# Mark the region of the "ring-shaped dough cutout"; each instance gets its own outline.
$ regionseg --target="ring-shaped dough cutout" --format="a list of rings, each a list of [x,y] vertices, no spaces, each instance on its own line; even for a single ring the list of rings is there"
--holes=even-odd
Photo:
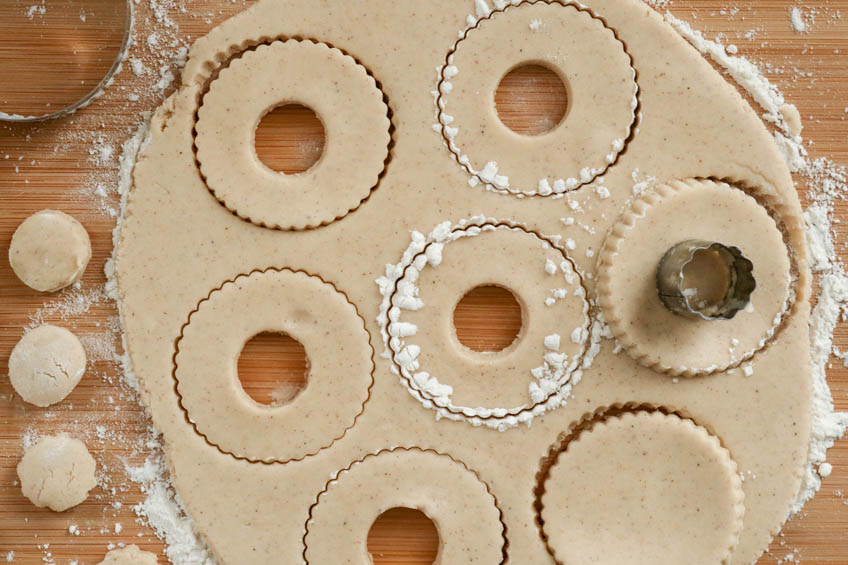
[[[255,224],[271,228],[300,230],[328,224],[356,209],[377,185],[388,156],[390,137],[389,109],[375,80],[364,67],[338,49],[309,41],[286,40],[262,45],[232,61],[211,84],[198,112],[195,142],[200,170],[210,190],[233,213]],[[275,108],[289,103],[298,103],[310,107],[323,123],[326,138],[323,155],[309,170],[298,174],[286,174],[273,171],[261,162],[255,150],[255,132],[262,118]]]
[[[541,1],[510,6],[481,20],[456,43],[441,74],[438,90],[439,123],[453,157],[472,175],[470,184],[484,183],[489,189],[507,193],[548,196],[575,189],[594,180],[612,165],[624,148],[635,122],[638,88],[630,56],[612,30],[586,9],[573,4]],[[499,120],[493,97],[502,78],[512,70],[527,64],[541,65],[557,73],[566,85],[568,92],[568,111],[562,122],[552,130],[540,136],[525,136],[512,131]]]
[[[401,263],[402,275],[396,283],[385,327],[392,358],[410,393],[426,406],[455,419],[486,419],[488,425],[513,425],[528,415],[537,415],[560,404],[580,378],[580,366],[587,347],[590,326],[589,307],[582,281],[566,251],[553,241],[544,238],[516,224],[496,223],[479,218],[467,223],[437,228],[416,257],[405,254],[406,263]],[[512,291],[522,306],[522,329],[514,342],[503,351],[482,353],[470,350],[458,341],[452,315],[458,302],[469,291],[481,285],[497,285]],[[511,257],[508,264],[497,258]]]
[[[789,253],[780,230],[767,210],[748,194],[725,183],[705,180],[688,180],[659,185],[634,200],[610,232],[599,259],[600,271],[598,285],[599,301],[612,333],[631,356],[644,365],[673,375],[694,376],[723,371],[748,360],[772,338],[789,308],[793,280]],[[675,314],[663,305],[658,295],[656,280],[657,267],[666,251],[677,243],[690,239],[701,239],[737,247],[752,263],[756,288],[751,296],[749,307],[737,313],[733,319],[713,321],[688,318]]]
[[[364,407],[372,382],[372,352],[364,322],[346,296],[319,278],[299,271],[269,270],[239,277],[225,283],[202,301],[191,315],[177,344],[174,373],[181,405],[198,433],[225,453],[254,462],[284,462],[301,459],[329,446],[352,426]],[[284,332],[304,345],[310,364],[307,386],[291,403],[281,406],[268,406],[257,403],[242,389],[237,372],[238,358],[243,347],[251,338],[263,332]]]
[[[636,412],[613,417],[595,424],[570,442],[550,469],[542,494],[541,522],[548,546],[559,563],[571,565],[654,565],[660,563],[685,563],[689,565],[714,565],[728,563],[742,527],[744,496],[736,464],[718,439],[690,421],[657,412]]]
[[[497,501],[477,475],[450,457],[429,451],[401,448],[368,456],[340,472],[319,495],[306,525],[304,560],[309,564],[366,565],[372,563],[367,547],[367,536],[372,523],[386,510],[396,507],[407,507],[420,510],[434,522],[441,540],[435,565],[464,564],[499,564],[504,560],[505,531]]]

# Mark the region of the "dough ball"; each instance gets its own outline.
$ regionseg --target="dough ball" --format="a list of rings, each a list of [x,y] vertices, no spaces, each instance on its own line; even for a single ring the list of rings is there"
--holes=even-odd
[[[158,561],[156,556],[152,553],[139,549],[136,545],[130,545],[123,548],[109,551],[103,560],[97,565],[157,565]]]
[[[23,283],[36,290],[44,292],[57,291],[78,281],[82,276],[91,257],[91,246],[89,237],[83,226],[72,217],[62,212],[53,210],[43,210],[31,216],[21,223],[13,235],[9,250],[9,261],[14,272]]]
[[[52,510],[60,512],[79,504],[87,498],[89,492],[96,484],[95,474],[96,464],[83,442],[63,434],[44,437],[26,451],[17,468],[23,494],[37,507],[48,507]]]
[[[86,353],[78,338],[71,332],[63,328],[50,325],[43,325],[25,334],[13,349],[8,361],[9,377],[12,385],[16,391],[26,402],[42,407],[46,407],[61,401],[72,391],[82,378],[86,367]]]

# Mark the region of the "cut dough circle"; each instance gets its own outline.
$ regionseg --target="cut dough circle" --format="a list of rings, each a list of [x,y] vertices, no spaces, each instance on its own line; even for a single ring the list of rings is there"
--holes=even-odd
[[[19,279],[29,287],[42,292],[54,292],[73,284],[81,278],[92,255],[90,239],[84,227],[74,218],[60,211],[46,209],[32,215],[20,224],[13,235],[9,250],[9,259],[11,267]]]
[[[635,71],[623,44],[606,24],[587,9],[573,4],[538,2],[506,7],[481,20],[465,33],[448,56],[448,64],[442,69],[437,101],[441,130],[455,159],[472,175],[471,185],[481,182],[491,189],[501,192],[546,196],[575,189],[594,180],[616,161],[631,133],[638,103]],[[513,132],[499,120],[493,97],[502,78],[516,68],[526,64],[542,65],[556,72],[568,87],[568,113],[559,125],[546,134],[532,137]]]
[[[582,280],[564,249],[518,225],[489,223],[479,218],[451,229],[437,228],[417,256],[401,263],[403,275],[396,283],[386,321],[386,331],[393,360],[411,394],[427,407],[449,412],[461,418],[491,419],[494,425],[515,423],[521,420],[521,414],[533,411],[555,397],[566,395],[578,378],[574,378],[586,349],[590,319]],[[522,329],[514,342],[503,351],[482,353],[469,350],[458,341],[453,323],[453,312],[460,299],[474,287],[494,284],[510,290],[522,306]],[[493,256],[512,257],[511,269],[506,270]]]
[[[728,563],[742,527],[744,495],[735,463],[717,439],[691,421],[658,412],[636,412],[611,417],[582,432],[559,454],[544,483],[541,513],[542,526],[548,545],[558,562],[574,565],[685,563],[689,565],[712,565]]]
[[[270,228],[300,230],[329,224],[357,208],[377,185],[388,156],[390,137],[389,109],[375,80],[364,67],[338,49],[309,41],[288,40],[262,45],[234,60],[212,83],[198,112],[195,143],[201,172],[210,190],[233,213],[255,224]],[[263,117],[275,107],[297,102],[311,108],[323,123],[326,138],[323,155],[310,169],[302,173],[289,175],[271,170],[260,161],[256,153],[254,139],[257,126]]]
[[[41,407],[46,407],[59,402],[66,398],[80,381],[85,372],[87,359],[85,350],[77,336],[65,328],[49,325],[43,325],[30,331],[22,337],[11,352],[8,364],[10,381],[14,389],[26,402]]]
[[[17,467],[17,473],[21,484],[22,492],[35,506],[49,508],[54,511],[61,512],[79,504],[87,498],[88,492],[98,484],[95,477],[96,464],[83,442],[63,434],[52,436],[45,436],[34,445],[27,449]]]
[[[630,355],[644,365],[673,375],[694,376],[723,371],[749,359],[772,338],[789,308],[792,281],[790,256],[780,230],[766,209],[748,194],[725,183],[706,180],[685,180],[659,185],[633,201],[608,236],[599,259],[600,270],[598,284],[599,302],[613,334]],[[700,239],[737,247],[752,263],[756,286],[748,307],[729,320],[710,321],[688,318],[675,314],[663,305],[658,295],[656,283],[657,267],[666,251],[678,243],[690,239]]]
[[[299,271],[271,269],[237,277],[211,293],[191,314],[177,345],[174,374],[181,405],[198,432],[225,453],[251,461],[284,462],[301,459],[329,446],[353,425],[369,395],[373,370],[372,351],[364,322],[346,296],[318,277]],[[310,362],[307,384],[292,403],[281,406],[269,406],[257,403],[242,389],[237,372],[237,361],[243,347],[252,337],[265,332],[284,332],[303,344]]]
[[[123,548],[111,550],[106,555],[104,559],[97,565],[156,565],[158,561],[155,554],[142,550],[135,545],[130,545]]]
[[[367,547],[367,538],[370,527],[384,511],[397,507],[406,507],[420,510],[435,523],[440,539],[437,563],[448,564],[463,563],[495,564],[504,561],[505,530],[497,502],[485,483],[464,465],[447,456],[428,451],[401,448],[368,456],[340,472],[318,496],[306,525],[304,557],[308,564],[366,565],[372,562]]]

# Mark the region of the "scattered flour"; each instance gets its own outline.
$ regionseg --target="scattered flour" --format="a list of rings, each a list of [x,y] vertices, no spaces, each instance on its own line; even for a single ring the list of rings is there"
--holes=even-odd
[[[811,10],[804,12],[802,8],[795,6],[790,9],[790,24],[793,30],[797,33],[804,33],[809,31],[815,20],[815,12]]]
[[[191,520],[186,516],[181,500],[170,485],[167,466],[157,440],[153,453],[139,466],[126,465],[125,470],[130,480],[140,484],[147,497],[133,508],[142,523],[147,523],[166,544],[165,554],[172,563],[190,565],[214,565],[215,561],[207,547],[200,541],[194,531]],[[115,532],[120,533],[120,525],[116,523]]]
[[[818,292],[810,320],[810,334],[813,369],[813,395],[811,440],[803,482],[790,515],[796,515],[820,488],[822,477],[830,474],[831,465],[826,462],[827,449],[848,430],[848,413],[836,412],[826,377],[827,364],[833,352],[833,334],[838,322],[848,319],[848,275],[835,250],[832,215],[834,202],[845,199],[848,194],[848,174],[845,167],[823,158],[812,160],[808,158],[798,126],[790,117],[797,112],[787,111],[785,97],[763,74],[756,65],[744,58],[730,56],[721,44],[708,40],[688,24],[667,13],[665,17],[696,49],[712,58],[765,110],[764,119],[774,124],[779,130],[774,132],[775,140],[783,150],[790,168],[806,181],[807,197],[812,203],[804,213],[813,269],[817,276]],[[796,8],[791,13],[795,31],[807,30],[815,12],[804,15]]]

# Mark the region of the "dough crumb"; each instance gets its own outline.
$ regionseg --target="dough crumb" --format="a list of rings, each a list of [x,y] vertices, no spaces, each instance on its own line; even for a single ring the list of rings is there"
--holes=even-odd
[[[8,360],[9,376],[12,386],[25,402],[41,407],[45,407],[58,403],[65,399],[80,381],[85,372],[87,359],[85,350],[79,339],[67,329],[51,325],[43,325],[26,333],[15,346]]]
[[[97,565],[156,565],[158,562],[155,554],[142,550],[135,545],[130,545],[120,549],[114,549],[108,552],[104,560]]]
[[[53,436],[45,436],[25,452],[17,467],[17,473],[20,480],[22,492],[36,507],[47,507],[57,512],[61,512],[79,504],[87,498],[90,490],[96,486],[97,482],[95,478],[96,464],[83,442],[63,434]]]

